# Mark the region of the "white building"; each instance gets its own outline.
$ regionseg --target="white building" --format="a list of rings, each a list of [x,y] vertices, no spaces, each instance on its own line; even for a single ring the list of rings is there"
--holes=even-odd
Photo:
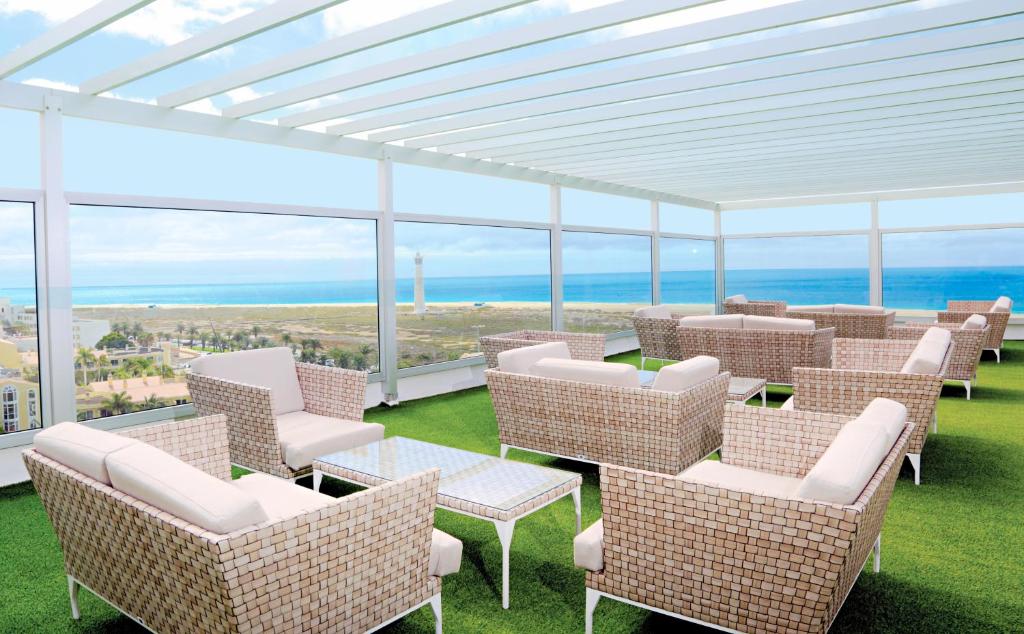
[[[74,344],[75,348],[95,348],[98,341],[111,332],[109,321],[104,319],[81,319],[75,318],[72,324]]]

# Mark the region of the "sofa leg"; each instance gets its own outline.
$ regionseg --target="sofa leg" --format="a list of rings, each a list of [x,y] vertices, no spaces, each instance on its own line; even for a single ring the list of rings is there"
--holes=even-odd
[[[880,565],[881,561],[880,557],[881,545],[881,535],[879,534],[875,541],[873,548],[874,559],[873,568],[873,572],[877,574],[880,572]]]
[[[80,619],[80,613],[78,603],[78,595],[80,586],[76,580],[70,575],[68,575],[67,579],[72,618],[76,620]]]
[[[994,350],[997,361],[997,364],[1002,362],[1001,361],[1001,349],[996,349]]]
[[[938,427],[937,412],[934,412],[933,415],[932,426],[931,424],[932,429],[932,433],[938,433]]]
[[[642,356],[641,358],[641,362],[640,369],[641,371],[645,369],[646,359],[647,361],[646,357]]]
[[[920,485],[920,474],[921,454],[908,453],[907,458],[909,459],[914,470],[914,475],[915,485]]]
[[[314,469],[313,474],[312,491],[319,492],[321,487],[323,476],[323,472]]]
[[[586,588],[586,596],[585,600],[586,604],[585,609],[585,634],[593,634],[593,615],[601,595],[599,592],[590,588]]]
[[[966,391],[966,400],[971,400],[971,389],[972,385],[970,380],[964,381],[964,383]]]
[[[430,605],[434,615],[435,621],[435,634],[442,634],[443,629],[442,614],[442,604],[441,593],[433,596],[430,600]]]
[[[502,443],[501,445],[500,443],[500,458],[505,459],[507,455],[509,448],[510,447],[506,444]]]

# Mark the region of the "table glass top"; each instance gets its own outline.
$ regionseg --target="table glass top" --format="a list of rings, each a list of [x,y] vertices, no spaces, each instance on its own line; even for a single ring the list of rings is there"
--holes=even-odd
[[[388,480],[395,480],[435,467],[441,469],[439,494],[506,511],[570,482],[580,476],[575,473],[505,459],[402,437],[395,436],[360,447],[317,458],[322,462],[367,475]]]

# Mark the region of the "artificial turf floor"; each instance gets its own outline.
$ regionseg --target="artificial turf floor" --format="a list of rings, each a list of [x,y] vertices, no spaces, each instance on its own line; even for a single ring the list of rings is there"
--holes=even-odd
[[[923,453],[922,485],[915,488],[909,464],[904,464],[883,528],[882,573],[863,572],[833,626],[833,632],[1024,632],[1024,341],[1006,344],[1000,366],[986,355],[972,401],[965,401],[960,384],[946,385],[939,408],[939,433],[931,435]],[[442,587],[446,632],[583,632],[584,574],[572,566],[573,506],[568,497],[521,520],[516,526],[511,555],[511,610],[500,609],[500,547],[492,524],[439,510],[435,525],[464,541],[462,571],[445,579]],[[83,588],[80,598],[82,619],[76,623],[70,617],[61,555],[55,536],[30,483],[0,488],[0,632],[109,632],[142,630]],[[497,455],[499,446],[494,413],[486,389],[479,388],[367,412],[366,419],[385,423],[388,435],[401,435]],[[696,626],[610,600],[601,600],[595,616],[595,631],[604,633],[698,630]],[[513,450],[508,457],[583,472],[584,528],[601,516],[596,467]],[[433,621],[427,607],[389,627],[388,632],[433,632]],[[354,489],[325,478],[324,491],[337,495]],[[770,405],[778,406],[787,396],[785,389],[769,390]],[[615,359],[638,363],[637,353]]]

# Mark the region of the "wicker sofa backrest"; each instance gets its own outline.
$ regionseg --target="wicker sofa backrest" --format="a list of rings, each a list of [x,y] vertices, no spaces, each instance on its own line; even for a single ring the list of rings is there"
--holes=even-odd
[[[783,301],[765,300],[753,300],[745,303],[724,303],[723,306],[725,314],[737,314],[776,317],[782,317],[785,315],[787,303]]]
[[[484,354],[488,368],[497,368],[497,355],[503,351],[545,343],[563,341],[569,346],[571,358],[578,360],[604,361],[606,338],[603,334],[589,333],[575,333],[555,331],[527,330],[520,330],[507,333],[484,336],[480,338],[481,348]]]
[[[944,323],[936,324],[910,324],[888,328],[887,333],[887,339],[918,341],[929,327],[938,327],[951,331],[952,340],[955,346],[953,353],[950,357],[948,370],[944,376],[948,379],[969,381],[974,379],[985,342],[989,335],[990,325],[980,330],[962,330],[958,324]]]
[[[996,350],[1001,348],[1011,314],[1007,312],[990,312],[992,302],[976,301],[949,301],[947,311],[938,311],[937,316],[937,322],[944,323],[960,324],[976,313],[985,317],[990,328],[983,349]]]
[[[886,338],[886,329],[894,324],[895,316],[895,311],[889,311],[879,314],[855,313],[832,313],[811,311],[789,310],[784,316],[791,318],[814,320],[817,328],[835,328],[836,332],[835,336],[843,338],[857,338],[880,339]]]
[[[771,383],[792,384],[792,368],[798,366],[827,367],[830,361],[834,329],[830,328],[805,331],[785,330],[725,329],[678,327],[677,331],[680,358],[684,359],[699,355],[713,356],[720,360],[722,370],[730,372],[733,376],[762,378]]]
[[[681,356],[678,338],[676,332],[680,322],[676,319],[662,319],[639,317],[633,316],[633,324],[640,346],[642,356],[651,359],[676,360],[683,360],[687,357]]]

